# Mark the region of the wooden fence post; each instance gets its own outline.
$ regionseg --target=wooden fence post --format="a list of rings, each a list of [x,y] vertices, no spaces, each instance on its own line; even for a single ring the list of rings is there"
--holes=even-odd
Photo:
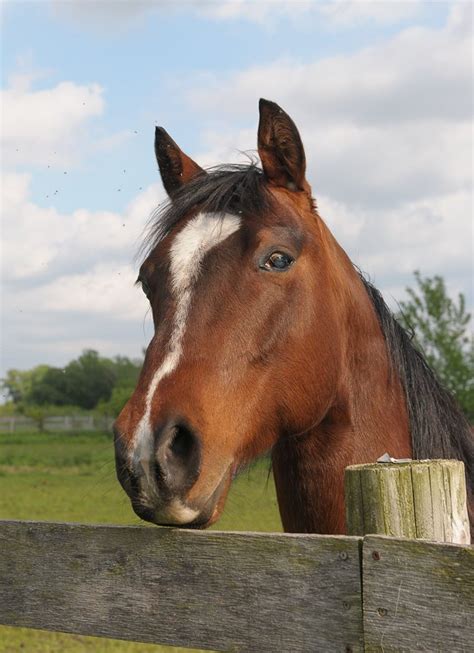
[[[418,461],[414,460],[403,462],[379,462],[374,464],[354,465],[345,469],[345,494],[347,534],[352,535],[380,534],[392,536],[424,539],[470,545],[470,534],[467,505],[465,475],[463,462],[454,460],[436,460]]]

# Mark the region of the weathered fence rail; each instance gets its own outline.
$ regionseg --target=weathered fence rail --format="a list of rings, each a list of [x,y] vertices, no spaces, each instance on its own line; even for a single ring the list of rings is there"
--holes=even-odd
[[[354,537],[272,534],[202,532],[167,529],[0,521],[0,624],[226,651],[297,652],[334,651],[470,651],[474,640],[474,549],[468,546],[398,539],[379,536]]]
[[[0,606],[0,623],[182,646],[238,651],[325,651],[330,649],[361,651],[363,646],[360,595],[360,543],[358,538],[200,532],[138,527],[116,527],[14,522],[4,522],[0,528],[2,540]]]

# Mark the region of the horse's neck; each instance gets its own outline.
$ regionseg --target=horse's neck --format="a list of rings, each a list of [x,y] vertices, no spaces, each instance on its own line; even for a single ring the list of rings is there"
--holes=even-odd
[[[385,452],[400,458],[411,456],[411,443],[405,399],[399,379],[391,368],[385,341],[366,291],[359,281],[361,294],[352,298],[359,312],[353,313],[351,334],[345,348],[343,369],[333,405],[318,426],[301,436],[283,437],[274,448],[273,465],[281,516],[286,531],[297,532],[342,533],[345,529],[343,480],[345,466],[358,463],[374,462]]]

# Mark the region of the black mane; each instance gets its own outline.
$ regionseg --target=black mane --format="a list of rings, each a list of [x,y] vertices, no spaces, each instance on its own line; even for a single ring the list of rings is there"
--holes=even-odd
[[[167,234],[193,209],[219,214],[230,213],[247,215],[257,214],[268,208],[270,204],[270,195],[265,187],[263,171],[253,162],[249,164],[222,165],[208,169],[205,174],[200,174],[187,183],[174,194],[172,200],[158,208],[151,216],[146,241],[140,252],[145,258]]]
[[[454,398],[442,385],[420,351],[416,349],[409,334],[398,322],[386,304],[380,292],[359,273],[374,308],[387,344],[389,355],[395,370],[398,374],[405,392],[409,419],[413,452],[413,457],[417,459],[439,458],[464,460],[469,491],[474,494],[474,440],[469,423],[459,408]]]

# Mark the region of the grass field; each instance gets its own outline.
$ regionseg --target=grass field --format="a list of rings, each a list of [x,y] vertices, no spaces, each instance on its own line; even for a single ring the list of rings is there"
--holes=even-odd
[[[111,435],[86,433],[74,434],[57,434],[19,433],[15,434],[0,434],[0,519],[21,519],[63,521],[91,523],[143,524],[132,512],[128,500],[115,477]],[[268,477],[269,461],[261,461],[235,481],[228,499],[225,512],[215,529],[227,530],[281,531],[281,527],[272,479]],[[168,653],[190,650],[170,647],[148,645],[23,629],[0,627],[0,653],[80,653],[84,652],[105,653]]]

